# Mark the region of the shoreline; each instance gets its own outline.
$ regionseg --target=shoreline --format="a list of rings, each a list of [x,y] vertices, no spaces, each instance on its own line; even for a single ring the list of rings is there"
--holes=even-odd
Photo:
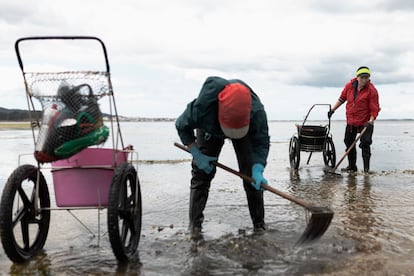
[[[22,129],[27,130],[31,128],[30,123],[31,122],[25,121],[0,121],[0,130],[11,129],[18,129],[16,130]]]
[[[0,130],[14,129],[17,130],[27,130],[31,128],[30,123],[29,121],[1,121],[0,119]],[[172,119],[160,118],[142,118],[138,119],[120,119],[120,122],[173,122],[175,121]],[[383,122],[409,122],[414,121],[414,119],[379,119],[376,121]],[[270,123],[275,122],[299,122],[296,120],[269,120],[268,122]],[[332,120],[335,121],[339,122],[343,122],[346,120]],[[319,122],[321,120],[308,120],[311,121]],[[103,119],[105,120],[103,121],[109,121],[107,120]]]

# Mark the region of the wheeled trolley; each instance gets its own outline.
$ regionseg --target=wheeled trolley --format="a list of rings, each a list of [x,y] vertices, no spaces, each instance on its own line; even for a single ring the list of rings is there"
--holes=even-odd
[[[20,68],[23,74],[34,145],[34,163],[20,164],[9,177],[3,191],[0,206],[0,231],[1,241],[6,254],[12,262],[24,262],[32,258],[44,247],[49,232],[51,210],[107,209],[107,229],[112,250],[117,259],[122,262],[128,261],[136,254],[140,238],[142,209],[140,184],[137,171],[137,154],[131,145],[124,145],[111,82],[109,64],[105,45],[99,38],[82,36],[49,36],[47,37],[26,37],[18,39],[15,44],[15,48]],[[24,67],[21,49],[27,49],[35,58],[30,60],[41,69],[50,64],[41,60],[36,62],[37,52],[47,49],[46,56],[53,58],[56,54],[53,50],[60,50],[64,45],[71,44],[67,49],[75,49],[74,53],[86,53],[87,60],[96,50],[82,49],[82,44],[97,47],[103,51],[102,68],[90,70],[66,69],[83,64],[84,60],[77,61],[74,54],[59,56],[60,60],[67,61],[69,64],[49,66],[46,71],[33,71]],[[100,105],[104,98],[109,99],[108,113],[101,112]],[[51,178],[53,183],[54,201],[49,192],[50,188],[47,182]],[[49,168],[51,177],[47,178],[45,172]],[[38,45],[53,45],[44,48]],[[92,57],[91,62],[96,64]]]
[[[309,164],[313,152],[322,152],[325,166],[333,168],[336,163],[336,154],[332,136],[330,132],[331,121],[328,117],[328,125],[314,125],[308,124],[307,120],[312,109],[316,106],[327,106],[331,110],[331,104],[314,104],[309,110],[301,125],[296,125],[297,131],[290,139],[289,148],[289,158],[291,169],[298,169],[300,164],[300,151],[309,152],[309,155],[306,164]]]

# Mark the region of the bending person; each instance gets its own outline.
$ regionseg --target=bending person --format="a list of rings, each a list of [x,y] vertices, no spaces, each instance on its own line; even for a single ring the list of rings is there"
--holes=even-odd
[[[176,128],[182,143],[188,147],[193,157],[192,168],[192,175],[190,188],[189,229],[193,238],[200,237],[204,218],[203,212],[207,202],[211,182],[215,175],[216,169],[211,162],[217,160],[226,138],[231,139],[237,159],[240,172],[253,178],[256,183],[243,182],[253,226],[255,232],[265,231],[263,191],[260,187],[260,183],[267,184],[267,180],[263,177],[263,172],[266,165],[270,142],[266,112],[259,98],[247,84],[240,80],[228,80],[218,77],[209,77],[203,85],[197,98],[188,104],[185,110],[176,121]]]

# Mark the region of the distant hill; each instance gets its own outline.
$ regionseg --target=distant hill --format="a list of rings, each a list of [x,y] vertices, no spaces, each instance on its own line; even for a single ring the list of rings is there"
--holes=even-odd
[[[29,121],[29,113],[27,110],[15,109],[8,109],[0,107],[0,121]],[[38,116],[41,116],[41,111],[36,111],[37,114],[38,112]],[[34,113],[33,116],[35,115]]]
[[[0,121],[30,121],[29,117],[29,113],[27,110],[15,109],[8,109],[0,107]],[[118,117],[120,121],[135,121],[144,122],[173,121],[176,119],[172,118],[153,118],[137,117],[139,118],[131,117],[127,117],[119,115]],[[112,117],[108,114],[104,113],[103,115],[104,119],[107,118],[105,119]],[[43,111],[36,111],[36,112],[40,119]],[[32,113],[32,118],[36,118],[34,113],[33,115]]]

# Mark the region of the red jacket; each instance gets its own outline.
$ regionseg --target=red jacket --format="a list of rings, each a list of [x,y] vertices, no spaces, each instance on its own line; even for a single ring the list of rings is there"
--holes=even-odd
[[[361,91],[357,92],[355,100],[354,96],[358,83],[357,78],[354,78],[347,83],[344,88],[338,100],[343,104],[347,100],[346,108],[346,112],[347,124],[354,126],[362,126],[366,124],[369,120],[372,115],[375,120],[380,110],[377,90],[373,84],[369,81]]]

